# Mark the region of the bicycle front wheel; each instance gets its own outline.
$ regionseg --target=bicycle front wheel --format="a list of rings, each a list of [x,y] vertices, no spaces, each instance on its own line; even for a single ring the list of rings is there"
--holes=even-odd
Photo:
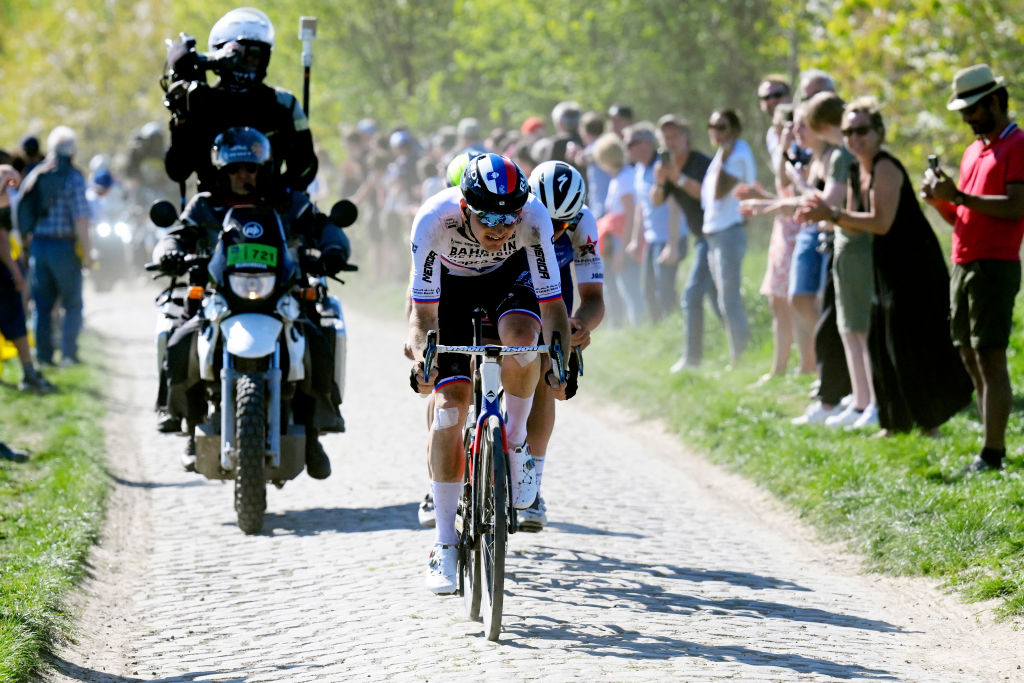
[[[479,554],[482,589],[481,605],[485,634],[489,640],[496,641],[500,633],[502,616],[506,550],[508,537],[507,516],[508,495],[507,490],[506,460],[500,427],[494,427],[484,439],[481,450],[481,469],[478,473],[477,484],[477,499],[480,503],[481,519]]]
[[[479,462],[474,462],[473,441],[468,430],[464,440],[465,444],[466,469],[463,493],[459,503],[459,510],[462,521],[459,543],[459,569],[460,587],[468,617],[476,621],[480,616],[481,594],[479,528],[479,509],[477,494],[481,484]]]

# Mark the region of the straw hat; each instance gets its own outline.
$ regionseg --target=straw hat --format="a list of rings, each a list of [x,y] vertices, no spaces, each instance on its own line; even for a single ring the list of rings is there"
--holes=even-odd
[[[982,98],[998,89],[1004,85],[1004,78],[995,78],[988,64],[979,64],[959,70],[954,77],[953,84],[953,95],[947,104],[947,109],[951,111],[958,111],[971,106]]]

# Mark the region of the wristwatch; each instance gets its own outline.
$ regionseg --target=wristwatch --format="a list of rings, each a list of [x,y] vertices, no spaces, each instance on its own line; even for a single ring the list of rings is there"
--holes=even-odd
[[[965,193],[959,190],[957,190],[952,199],[952,203],[957,206],[963,205],[965,200]]]

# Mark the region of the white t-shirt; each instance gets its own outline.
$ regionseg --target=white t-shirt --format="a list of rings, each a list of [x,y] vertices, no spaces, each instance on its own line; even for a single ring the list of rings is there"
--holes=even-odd
[[[622,202],[622,196],[635,196],[633,185],[635,172],[633,166],[626,165],[619,172],[610,182],[605,202],[605,213],[610,214],[620,214],[625,212]]]
[[[411,285],[413,301],[417,303],[437,303],[441,295],[441,265],[446,266],[452,276],[471,277],[493,271],[520,249],[525,249],[536,295],[539,303],[561,298],[561,287],[559,271],[552,241],[553,229],[548,211],[537,197],[530,196],[522,211],[522,217],[513,235],[497,253],[485,250],[473,236],[464,219],[461,207],[462,193],[460,187],[451,187],[441,191],[426,200],[415,216],[411,231],[412,268]]]
[[[731,192],[721,199],[715,200],[715,181],[718,175],[717,170],[722,167],[722,151],[720,148],[713,158],[702,183],[701,200],[704,213],[703,233],[707,234],[719,232],[744,221],[739,209],[739,200],[732,196]],[[753,184],[756,180],[756,166],[752,150],[744,140],[740,139],[736,142],[732,152],[724,166],[724,172],[738,179],[740,184]]]

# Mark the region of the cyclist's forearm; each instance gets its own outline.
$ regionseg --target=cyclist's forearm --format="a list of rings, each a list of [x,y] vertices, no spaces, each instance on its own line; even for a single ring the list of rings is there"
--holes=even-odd
[[[587,330],[593,330],[600,324],[605,313],[605,305],[603,299],[603,285],[595,283],[584,283],[579,286],[580,294],[580,302],[573,317],[585,325]]]
[[[541,303],[540,307],[542,322],[542,326],[547,342],[550,343],[552,336],[548,332],[558,331],[561,336],[563,349],[567,349],[571,338],[568,316],[564,303],[560,298],[553,301]]]
[[[438,330],[437,304],[426,306],[420,304],[413,304],[409,321],[409,341],[412,352],[417,361],[423,361],[423,351],[426,344],[427,333],[431,330]]]

